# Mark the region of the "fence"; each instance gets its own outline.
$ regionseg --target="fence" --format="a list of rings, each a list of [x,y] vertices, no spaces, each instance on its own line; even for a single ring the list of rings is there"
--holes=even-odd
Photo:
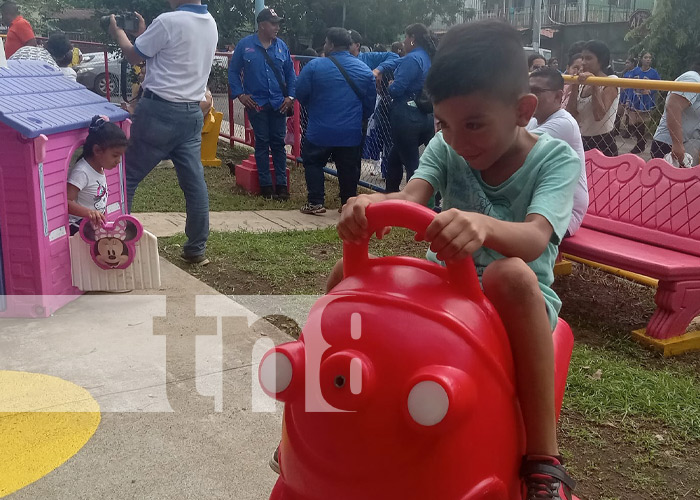
[[[384,191],[383,178],[391,145],[388,112],[387,78],[380,89],[374,116],[370,121],[363,151],[359,185],[375,190]],[[227,82],[222,86],[223,76],[217,75],[221,71],[215,68],[218,64],[227,74],[231,53],[217,53],[217,59],[213,73],[217,73],[215,78],[210,77],[209,85],[213,95],[215,108],[224,113],[220,135],[228,140],[232,146],[236,142],[254,147],[254,135],[243,106],[239,101],[230,99]],[[287,120],[287,132],[285,141],[288,159],[299,161],[308,117],[307,110],[296,101],[294,116]],[[313,58],[304,56],[293,56],[296,74],[299,74],[304,65]],[[337,176],[334,163],[329,162],[325,171]]]
[[[591,99],[586,97],[592,89],[579,88],[580,98],[571,95],[572,86],[565,89],[565,102],[573,98],[577,104],[569,108],[581,112],[577,115],[586,149],[598,149],[608,156],[615,156],[628,153],[636,154],[646,160],[656,156],[662,158],[671,151],[672,142],[670,133],[662,133],[669,128],[664,125],[659,141],[652,140],[664,116],[665,101],[669,91],[686,93],[690,106],[687,112],[671,112],[665,118],[664,122],[678,125],[683,131],[683,140],[677,138],[676,145],[684,144],[685,151],[693,157],[693,165],[697,165],[700,152],[700,115],[695,110],[700,104],[700,83],[677,82],[642,79],[590,77],[586,82],[586,87],[615,87],[618,96],[602,120],[595,122],[588,107],[593,105]],[[565,84],[570,85],[577,83],[576,77],[565,75]]]

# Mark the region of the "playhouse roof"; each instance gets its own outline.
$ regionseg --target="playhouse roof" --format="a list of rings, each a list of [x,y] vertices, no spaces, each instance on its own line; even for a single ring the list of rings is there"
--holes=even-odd
[[[7,69],[0,67],[0,122],[4,123],[29,138],[88,127],[94,115],[105,115],[112,121],[117,122],[128,118],[128,113],[79,84],[65,77],[60,71],[41,61],[19,60],[9,60]]]

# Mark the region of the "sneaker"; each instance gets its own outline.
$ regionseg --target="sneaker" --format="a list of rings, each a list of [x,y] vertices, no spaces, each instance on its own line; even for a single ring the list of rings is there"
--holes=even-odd
[[[277,199],[284,201],[288,200],[290,196],[289,194],[288,187],[285,185],[278,185],[280,186],[276,186],[276,191],[275,189]]]
[[[275,199],[276,195],[272,186],[261,186],[260,189],[260,196],[261,196],[265,199]]]
[[[281,472],[280,473],[279,456],[279,445],[275,450],[272,457],[269,461],[269,465],[272,470],[279,475]]]
[[[570,500],[574,499],[572,492],[576,483],[567,473],[562,464],[560,457],[542,456],[524,456],[520,472],[523,482],[523,500]]]
[[[307,214],[318,215],[322,214],[326,212],[326,208],[321,204],[314,204],[306,203],[300,210],[301,213]]]
[[[190,264],[204,266],[210,263],[204,254],[200,255],[187,255],[182,252],[181,257],[185,261]]]

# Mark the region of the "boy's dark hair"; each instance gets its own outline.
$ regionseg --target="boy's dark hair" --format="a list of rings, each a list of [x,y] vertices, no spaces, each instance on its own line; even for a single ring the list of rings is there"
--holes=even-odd
[[[404,43],[396,41],[398,42],[393,42],[391,46],[391,51],[395,53],[398,53],[399,50],[403,50],[403,44]]]
[[[562,76],[560,72],[554,68],[548,67],[539,68],[529,75],[531,79],[537,77],[546,79],[549,89],[554,90],[563,90],[564,86],[564,81]]]
[[[437,39],[433,33],[424,25],[420,23],[415,23],[407,27],[405,31],[405,35],[415,37],[415,43],[424,49],[432,59],[436,53],[437,47]]]
[[[373,51],[378,52],[387,52],[386,46],[382,45],[384,44],[377,43],[373,48]]]
[[[546,59],[543,55],[536,53],[530,55],[527,59],[528,69],[532,67],[534,61],[540,59],[547,63]]]
[[[347,45],[356,43],[358,44],[362,44],[363,39],[359,32],[355,30],[346,30],[348,31],[351,38],[351,43]]]
[[[604,42],[597,40],[587,41],[582,50],[588,51],[594,54],[597,59],[602,71],[607,74],[612,74],[612,69],[610,66],[610,51],[608,47]]]
[[[520,33],[510,25],[502,21],[486,20],[453,26],[443,37],[426,80],[426,88],[435,104],[452,97],[468,95],[477,92],[485,92],[505,102],[515,102],[520,96],[529,92],[528,69]]]
[[[576,53],[571,55],[570,54],[568,61],[568,66],[570,66],[578,59],[582,59],[582,54],[580,53]]]
[[[336,48],[348,48],[353,42],[351,37],[351,33],[347,30],[343,28],[337,27],[333,27],[327,30],[326,39]]]
[[[318,55],[317,51],[310,47],[306,47],[301,53],[302,57],[303,56],[317,57]]]
[[[55,33],[50,35],[46,43],[45,47],[59,66],[62,67],[68,66],[72,62],[73,54],[72,55],[73,47],[71,43],[63,33]]]
[[[98,146],[102,149],[106,149],[114,147],[123,147],[127,145],[128,141],[124,132],[115,124],[106,120],[99,116],[94,116],[89,127],[89,132],[84,144],[82,157],[89,159],[94,156],[94,147]]]

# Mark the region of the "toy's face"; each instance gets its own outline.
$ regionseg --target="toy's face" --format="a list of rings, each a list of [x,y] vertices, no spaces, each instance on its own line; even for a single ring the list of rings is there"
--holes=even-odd
[[[120,239],[108,237],[109,238],[103,238],[96,242],[96,260],[104,265],[115,268],[124,263],[128,260],[128,252],[125,251],[126,247]]]

